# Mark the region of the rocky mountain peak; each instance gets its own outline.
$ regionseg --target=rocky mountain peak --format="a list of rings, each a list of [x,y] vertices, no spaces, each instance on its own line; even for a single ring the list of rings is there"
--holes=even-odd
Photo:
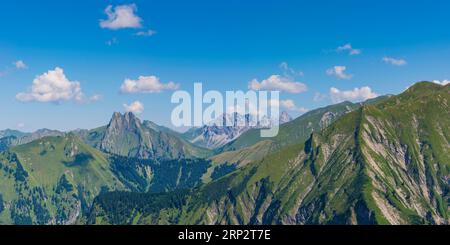
[[[283,111],[280,115],[280,117],[275,119],[266,116],[258,120],[256,116],[248,114],[243,115],[236,112],[232,113],[224,113],[216,119],[201,127],[192,130],[185,134],[189,141],[200,146],[212,149],[215,148],[220,147],[232,141],[250,129],[257,128],[269,127],[273,125],[283,124],[292,120],[291,116],[287,112]]]
[[[127,130],[135,128],[139,128],[141,127],[141,123],[140,119],[135,116],[132,112],[127,112],[124,114],[122,114],[118,112],[114,112],[111,119],[109,125],[108,123],[108,128],[112,128],[122,130]]]
[[[142,121],[131,112],[127,112],[123,114],[115,112],[112,117],[109,123],[100,135],[99,143],[93,144],[104,152],[111,153],[117,155],[145,159],[176,159],[193,155],[205,150],[196,147],[178,137],[175,133],[171,133],[169,129],[159,126],[151,121]]]
[[[292,120],[292,118],[286,111],[282,111],[284,112],[281,112],[279,119],[279,123],[281,124],[286,123]]]
[[[129,121],[136,120],[140,120],[131,112],[127,112],[124,114],[124,118]]]

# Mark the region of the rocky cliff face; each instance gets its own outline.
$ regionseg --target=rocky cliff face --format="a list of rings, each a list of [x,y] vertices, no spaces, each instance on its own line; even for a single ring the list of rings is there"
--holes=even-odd
[[[284,110],[281,114],[280,112],[279,123],[280,124],[282,124],[292,121],[292,117],[285,111]]]
[[[450,224],[448,201],[450,188],[450,133],[450,86],[442,86],[424,82],[415,85],[399,96],[395,96],[375,105],[364,105],[356,111],[346,114],[321,132],[314,132],[305,143],[286,147],[281,150],[226,176],[183,195],[167,193],[165,198],[172,200],[179,198],[180,202],[169,202],[150,196],[145,197],[152,201],[159,200],[160,209],[146,209],[145,203],[128,203],[126,198],[114,199],[114,194],[101,195],[96,201],[93,217],[100,217],[105,223],[122,220],[114,211],[116,205],[137,210],[140,218],[135,220],[136,223],[158,223],[169,215],[172,219],[163,221],[170,223],[193,224]]]
[[[194,157],[206,155],[207,151],[196,147],[173,134],[165,131],[157,130],[153,127],[147,127],[148,123],[144,124],[132,113],[128,112],[123,115],[119,113],[114,113],[108,125],[104,128],[104,132],[97,134],[101,137],[96,145],[101,150],[105,152],[123,156],[146,159],[174,159]]]

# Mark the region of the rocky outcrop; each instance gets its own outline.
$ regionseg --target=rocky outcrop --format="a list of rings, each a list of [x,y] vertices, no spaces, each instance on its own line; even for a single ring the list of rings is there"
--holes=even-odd
[[[129,112],[122,114],[115,112],[108,125],[104,128],[104,132],[100,133],[102,137],[99,142],[97,147],[102,151],[122,156],[145,159],[161,159],[165,160],[170,159],[177,159],[203,156],[207,154],[207,151],[199,148],[185,141],[176,135],[162,130],[156,130],[154,125],[150,127],[148,122],[144,124],[133,113]]]

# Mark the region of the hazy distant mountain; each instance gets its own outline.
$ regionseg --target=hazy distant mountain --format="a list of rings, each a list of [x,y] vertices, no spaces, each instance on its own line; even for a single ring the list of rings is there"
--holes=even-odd
[[[251,115],[242,115],[238,113],[229,114],[225,113],[220,117],[199,128],[192,128],[182,135],[183,137],[192,143],[205,148],[214,149],[222,146],[232,141],[250,129],[255,128],[269,127],[275,124],[282,124],[293,120],[287,112],[283,111],[280,115],[279,120],[272,120],[267,117],[264,118],[259,121]]]
[[[5,129],[7,130],[0,130],[0,138],[7,137],[12,137],[10,136],[17,137],[21,137],[27,134],[27,133],[22,132],[17,130]]]
[[[292,117],[285,111],[284,111],[280,113],[279,124],[282,124],[292,121]]]
[[[44,129],[40,129],[32,133],[26,133],[15,130],[6,130],[0,131],[0,151],[4,151],[10,147],[25,144],[44,137],[51,136],[61,136],[65,133],[55,130]]]
[[[260,160],[252,162],[240,169],[196,189],[158,194],[119,193],[115,192],[102,194],[96,199],[89,219],[89,223],[122,224],[132,220],[134,224],[347,224],[449,224],[450,174],[450,85],[444,86],[421,81],[400,95],[387,98],[377,103],[363,104],[358,108],[348,111],[320,130],[315,130],[306,140],[284,147]],[[322,120],[324,113],[318,113],[317,126]],[[116,211],[123,210],[134,210],[124,215]]]

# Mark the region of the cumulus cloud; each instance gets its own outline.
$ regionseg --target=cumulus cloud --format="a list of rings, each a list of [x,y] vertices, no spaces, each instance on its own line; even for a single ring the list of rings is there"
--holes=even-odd
[[[298,107],[293,100],[288,99],[286,100],[280,100],[280,106],[284,108],[291,111],[296,111],[302,113],[304,113],[308,111],[309,110],[303,107]]]
[[[137,8],[135,4],[131,4],[129,5],[119,5],[113,8],[112,4],[108,6],[105,10],[105,14],[108,16],[108,20],[100,20],[100,27],[114,30],[126,28],[142,28],[142,23],[141,25],[142,19],[134,13],[137,12]]]
[[[331,68],[330,68],[326,71],[327,75],[332,76],[334,76],[338,78],[339,79],[344,79],[348,80],[352,78],[354,76],[351,74],[346,74],[345,72],[347,68],[345,67],[347,66],[335,66]]]
[[[359,49],[357,49],[353,48],[351,44],[349,43],[342,46],[339,46],[336,50],[336,52],[340,53],[341,52],[348,52],[349,55],[358,55],[362,53],[363,52]]]
[[[301,71],[298,71],[290,67],[288,63],[286,62],[281,62],[279,66],[282,71],[283,71],[283,75],[286,77],[293,77],[302,76],[305,74]]]
[[[59,102],[73,100],[80,102],[82,102],[86,99],[82,92],[80,84],[78,81],[71,81],[66,77],[62,68],[56,67],[56,68],[36,77],[33,81],[30,90],[27,92],[18,93],[16,97],[19,101],[26,102],[36,101],[39,102]]]
[[[146,31],[140,31],[134,34],[137,36],[149,37],[155,35],[157,32],[153,30],[150,29]]]
[[[95,102],[100,100],[104,97],[103,96],[99,94],[96,94],[90,97],[89,98],[89,102]]]
[[[365,100],[374,98],[378,96],[377,94],[373,92],[371,88],[367,86],[359,88],[354,88],[353,90],[343,91],[340,90],[334,87],[330,88],[330,96],[331,100],[335,103],[337,103],[345,101],[365,101]]]
[[[290,93],[301,93],[307,91],[307,87],[304,83],[297,82],[289,78],[278,75],[271,75],[270,77],[260,82],[256,79],[254,79],[248,83],[248,89],[257,90],[282,91],[284,91]]]
[[[22,69],[26,69],[29,67],[21,60],[19,60],[13,63],[16,68],[17,69],[21,70]]]
[[[280,102],[281,106],[287,109],[291,110],[296,108],[295,102],[293,100],[287,99],[289,100],[281,100]]]
[[[403,66],[407,64],[407,61],[403,59],[398,59],[390,57],[389,57],[386,56],[382,58],[382,61],[388,64],[390,64],[396,66]]]
[[[124,93],[158,93],[163,91],[164,90],[175,90],[179,88],[179,84],[173,83],[175,82],[170,82],[165,84],[160,82],[159,78],[155,76],[139,76],[138,80],[126,79],[125,80],[121,86],[121,91]]]
[[[443,86],[444,86],[450,83],[450,80],[446,80],[438,81],[440,80],[435,80],[432,82]]]
[[[135,114],[141,114],[144,110],[144,106],[141,102],[137,101],[135,101],[129,105],[125,104],[123,104],[124,107],[126,112],[131,112]]]
[[[327,95],[320,93],[321,92],[317,92],[314,94],[313,101],[318,102],[319,102],[327,98]]]

